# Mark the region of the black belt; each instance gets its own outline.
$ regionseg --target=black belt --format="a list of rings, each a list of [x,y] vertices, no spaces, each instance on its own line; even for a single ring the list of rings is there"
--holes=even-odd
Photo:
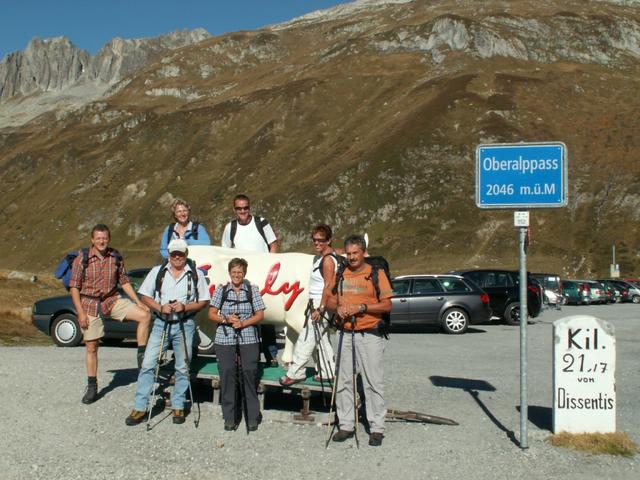
[[[156,319],[157,319],[165,323],[172,324],[177,324],[183,321],[193,320],[196,315],[197,314],[193,314],[186,316],[185,316],[176,320],[171,320],[167,318],[163,318],[163,317],[157,314],[155,314]]]

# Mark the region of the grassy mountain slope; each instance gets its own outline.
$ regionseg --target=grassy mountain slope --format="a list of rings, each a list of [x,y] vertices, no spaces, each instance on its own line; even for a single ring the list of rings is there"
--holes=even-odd
[[[156,259],[160,233],[169,220],[168,206],[174,197],[186,197],[217,242],[231,213],[231,198],[242,191],[254,198],[254,211],[270,218],[283,240],[283,250],[307,249],[309,227],[321,220],[335,226],[337,240],[352,232],[369,231],[374,253],[386,254],[397,272],[440,271],[466,266],[517,265],[517,239],[510,212],[481,211],[475,207],[475,148],[479,143],[562,140],[569,150],[569,208],[533,211],[529,269],[550,270],[573,276],[607,272],[613,242],[624,275],[640,270],[640,206],[638,64],[638,12],[628,7],[592,2],[487,2],[419,1],[407,4],[372,7],[349,15],[294,22],[282,27],[215,37],[175,53],[123,80],[112,97],[63,118],[46,115],[21,128],[0,131],[0,219],[8,228],[0,240],[8,268],[50,269],[64,251],[86,243],[90,226],[99,221],[112,225],[114,242],[134,264],[147,264]]]

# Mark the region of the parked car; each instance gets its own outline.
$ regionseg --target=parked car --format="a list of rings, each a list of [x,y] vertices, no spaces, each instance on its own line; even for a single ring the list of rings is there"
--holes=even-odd
[[[473,269],[469,270],[456,270],[448,273],[460,275],[472,281],[488,294],[490,298],[490,306],[493,314],[503,319],[507,324],[514,325],[519,324],[520,309],[519,290],[519,272],[514,270],[488,269]],[[529,316],[535,318],[540,314],[542,303],[542,288],[537,281],[528,274],[527,289],[527,307]]]
[[[548,305],[556,306],[557,307],[563,304],[565,299],[562,294],[562,283],[559,275],[552,273],[532,273],[531,275],[543,288],[543,301]]]
[[[585,289],[584,284],[577,280],[561,280],[562,286],[563,295],[567,304],[572,305],[590,304],[590,299],[589,295]]]
[[[445,332],[451,334],[461,334],[465,332],[470,324],[476,324],[490,321],[492,312],[489,303],[489,296],[471,281],[460,276],[454,275],[407,275],[394,278],[392,282],[394,295],[392,299],[391,325],[409,325],[413,326],[430,324],[440,325]]]
[[[627,302],[640,303],[640,287],[638,287],[634,284],[623,280],[614,279],[610,280],[615,284],[619,286],[623,289],[621,299],[623,302]]]
[[[605,293],[607,297],[607,301],[611,303],[616,303],[620,302],[621,288],[617,286],[609,280],[605,279],[597,279],[603,286],[605,290]]]
[[[32,324],[46,334],[51,336],[54,342],[60,347],[73,347],[79,345],[82,341],[82,335],[77,318],[77,312],[69,294],[40,300],[35,302],[32,308]],[[132,321],[121,322],[107,317],[104,321],[105,336],[101,339],[104,344],[117,344],[126,339],[135,339],[137,323]],[[212,354],[215,349],[213,341],[215,337],[215,325],[206,320],[206,308],[195,318],[198,327],[199,338],[195,338],[199,354]],[[127,274],[133,287],[137,291],[150,269],[146,268],[129,270]],[[120,295],[125,295],[122,290]]]
[[[578,280],[585,285],[585,290],[589,291],[590,301],[591,304],[606,304],[607,300],[604,287],[601,283],[595,280]]]

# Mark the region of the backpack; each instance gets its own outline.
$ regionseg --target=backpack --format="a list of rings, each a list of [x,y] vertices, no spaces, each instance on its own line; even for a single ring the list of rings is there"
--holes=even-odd
[[[191,233],[191,237],[195,240],[199,239],[198,238],[198,228],[200,224],[199,222],[192,222]],[[169,226],[167,233],[167,245],[172,239],[172,234],[174,233],[174,229],[176,224],[176,222],[172,222]]]
[[[324,260],[327,256],[331,256],[336,260],[337,270],[344,266],[346,267],[347,261],[343,256],[339,255],[334,251],[334,252],[324,255],[316,268],[313,269],[312,272],[319,271],[322,277],[324,278],[323,268]],[[320,256],[316,256],[313,263],[315,263],[315,260]]]
[[[381,268],[385,273],[388,280],[391,281],[390,269],[388,261],[383,256],[370,256],[365,258],[365,262],[372,267],[370,278],[373,284],[377,299],[380,300],[379,271]],[[339,267],[336,273],[336,278],[332,293],[335,295],[342,292],[343,277],[345,269],[347,268],[348,262],[344,261],[339,264]],[[389,334],[391,322],[390,312],[382,313],[382,320],[378,326],[379,331],[387,338]]]
[[[247,294],[247,300],[242,301],[236,300],[230,300],[236,305],[243,303],[249,303],[252,311],[252,315],[256,314],[255,313],[254,307],[252,302],[253,298],[252,289],[250,282],[244,278],[243,282],[243,286],[245,287]],[[231,287],[228,282],[223,288],[222,296],[221,300],[220,309],[222,309],[222,307],[228,298],[229,292]]]
[[[193,259],[187,258],[185,263],[191,268],[187,272],[189,279],[187,299],[191,296],[191,287],[192,283],[196,285],[195,292],[195,302],[198,303],[198,291],[197,284],[198,282],[196,264]],[[156,276],[155,284],[154,297],[160,298],[160,293],[165,275],[167,271],[166,267],[169,261],[167,258],[162,264]]]
[[[256,216],[254,223],[259,233],[265,242],[268,248],[270,243],[267,240],[266,235],[263,228],[269,224],[268,220],[261,217]],[[230,236],[231,244],[231,248],[235,248],[235,244],[234,240],[237,232],[238,220],[234,219],[231,223]]]
[[[71,290],[69,286],[71,277],[73,261],[82,253],[82,277],[88,265],[88,260],[89,248],[84,248],[80,250],[68,253],[59,263],[54,272],[54,278],[61,279],[64,286],[67,291]],[[117,250],[113,249],[111,250],[116,260],[117,273],[119,272],[122,264],[122,255]]]

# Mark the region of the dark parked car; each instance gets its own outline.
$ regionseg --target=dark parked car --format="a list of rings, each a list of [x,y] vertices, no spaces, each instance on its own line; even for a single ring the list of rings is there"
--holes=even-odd
[[[519,325],[520,308],[519,295],[519,272],[514,270],[486,269],[473,269],[471,270],[457,270],[448,273],[460,275],[472,281],[488,294],[490,298],[490,304],[493,314],[503,319],[509,325]],[[535,318],[540,314],[542,303],[542,287],[528,273],[527,298],[528,296],[527,306],[529,316]]]
[[[627,281],[616,279],[612,279],[611,282],[623,289],[622,290],[621,301],[626,302],[640,303],[640,287],[639,287],[632,283]]]
[[[69,294],[40,300],[35,302],[32,309],[32,324],[46,334],[51,336],[56,344],[63,347],[71,347],[79,345],[82,341],[82,334],[77,319],[77,313]],[[104,322],[105,335],[101,341],[106,344],[116,344],[125,339],[135,339],[137,323],[132,321],[119,322],[105,317]],[[202,354],[211,354],[215,351],[213,341],[215,329],[211,322],[201,320],[206,317],[206,307],[205,312],[198,315],[197,319],[199,338],[195,340],[198,345],[198,352]],[[133,287],[137,291],[150,269],[146,268],[128,270],[127,274]]]
[[[620,301],[620,295],[621,289],[613,284],[610,280],[601,279],[596,280],[603,286],[606,297],[608,303],[616,303]]]
[[[470,324],[482,323],[491,320],[491,310],[489,304],[489,296],[471,281],[456,275],[410,275],[393,278],[392,283],[394,294],[392,304],[391,321],[392,325],[409,325],[413,326],[431,324],[440,325],[445,332],[451,334],[461,334],[465,332]]]

